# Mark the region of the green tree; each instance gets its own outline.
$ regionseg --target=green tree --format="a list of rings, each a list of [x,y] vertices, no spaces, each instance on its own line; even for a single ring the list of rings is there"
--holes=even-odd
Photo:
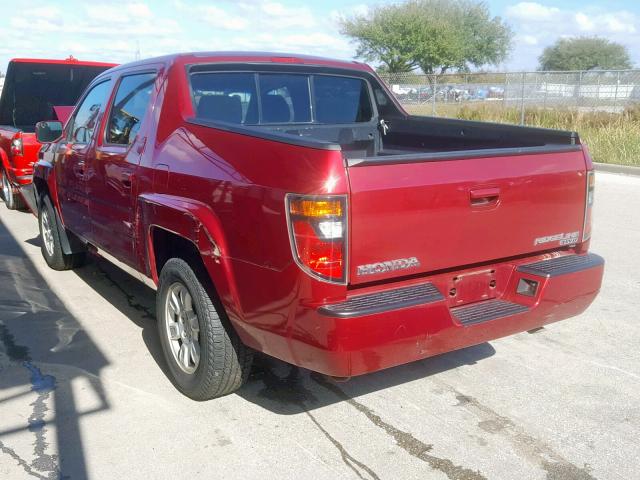
[[[512,31],[499,17],[491,17],[487,4],[473,0],[408,0],[403,3],[376,7],[366,14],[343,19],[340,23],[341,33],[351,38],[357,45],[356,55],[370,62],[380,62],[384,71],[391,73],[407,72],[419,68],[425,73],[443,73],[450,70],[466,70],[488,64],[497,64],[505,59],[511,47]]]
[[[623,45],[598,37],[580,37],[578,38],[560,39],[554,44],[545,48],[538,60],[540,70],[560,70],[565,71],[569,70],[616,69],[627,69],[632,67],[628,51]]]

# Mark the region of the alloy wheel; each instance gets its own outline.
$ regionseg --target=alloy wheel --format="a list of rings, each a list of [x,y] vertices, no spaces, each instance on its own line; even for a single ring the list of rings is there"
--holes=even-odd
[[[41,213],[41,224],[42,238],[47,254],[51,257],[54,253],[54,249],[53,226],[51,220],[48,213],[45,208]]]
[[[194,309],[192,297],[186,287],[181,282],[175,282],[169,287],[165,303],[165,329],[169,345],[175,361],[181,370],[188,374],[194,374],[200,362],[199,326],[198,317]]]

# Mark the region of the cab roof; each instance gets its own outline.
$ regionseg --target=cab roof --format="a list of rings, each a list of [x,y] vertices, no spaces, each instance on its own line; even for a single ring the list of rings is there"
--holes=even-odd
[[[370,67],[362,62],[327,58],[307,55],[276,52],[219,51],[211,52],[194,52],[180,53],[146,59],[121,65],[114,70],[159,63],[187,65],[197,63],[253,63],[292,64],[330,67],[363,71],[370,71]]]

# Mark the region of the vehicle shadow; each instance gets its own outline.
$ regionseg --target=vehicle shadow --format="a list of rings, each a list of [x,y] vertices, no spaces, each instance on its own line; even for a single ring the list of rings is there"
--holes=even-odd
[[[157,334],[155,310],[155,291],[137,279],[133,277],[108,261],[96,255],[89,255],[86,266],[73,270],[88,286],[116,308],[133,323],[141,329],[141,337],[147,349],[158,366],[169,380],[169,372],[163,356],[162,348]]]
[[[25,471],[25,475],[41,478],[87,478],[88,474],[80,425],[80,418],[108,410],[110,406],[101,378],[101,373],[108,364],[107,359],[79,323],[56,295],[11,234],[0,220],[0,328],[0,407],[2,411],[0,431],[0,456]],[[77,402],[78,394],[71,386],[79,380],[91,391],[97,402],[89,409],[82,409]],[[17,447],[32,444],[32,451],[28,455]],[[55,435],[57,453],[49,443],[53,440],[51,435]],[[25,435],[32,436],[32,442],[25,442]]]
[[[371,374],[353,378],[348,382],[339,384],[311,371],[293,366],[275,358],[260,354],[255,354],[254,365],[246,385],[235,394],[274,413],[285,415],[294,414],[318,408],[441,373],[465,365],[471,365],[494,354],[495,350],[489,343],[475,346]],[[169,375],[157,334],[155,315],[155,291],[104,259],[93,256],[89,265],[75,271],[89,286],[115,307],[141,329],[142,338],[152,357],[169,380]]]
[[[351,378],[347,381],[338,381],[329,377],[294,366],[265,355],[257,354],[248,383],[236,393],[246,400],[274,413],[282,415],[290,415],[310,411],[343,401],[354,403],[358,397],[436,375],[466,365],[472,365],[495,354],[495,350],[488,342],[478,345],[365,375]]]

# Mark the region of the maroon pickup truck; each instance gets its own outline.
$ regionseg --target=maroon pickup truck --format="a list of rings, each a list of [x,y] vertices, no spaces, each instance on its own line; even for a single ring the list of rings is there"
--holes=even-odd
[[[108,63],[81,61],[71,57],[64,60],[17,58],[9,62],[0,100],[0,182],[2,186],[2,196],[8,209],[21,209],[24,205],[23,200],[19,193],[21,186],[31,183],[32,169],[41,145],[36,139],[34,133],[35,124],[39,121],[48,120],[58,120],[65,121],[72,107],[77,101],[80,95],[96,75],[116,65]]]
[[[372,69],[362,63],[275,54],[241,53],[177,54],[124,65],[103,73],[92,82],[67,123],[43,122],[36,128],[40,141],[48,142],[35,169],[32,201],[38,210],[44,258],[53,269],[68,269],[82,262],[88,249],[100,253],[156,288],[158,331],[173,382],[181,392],[199,401],[234,392],[246,379],[254,350],[330,376],[349,378],[531,329],[582,313],[600,290],[604,264],[602,258],[588,252],[595,180],[589,155],[576,133],[407,115]]]

